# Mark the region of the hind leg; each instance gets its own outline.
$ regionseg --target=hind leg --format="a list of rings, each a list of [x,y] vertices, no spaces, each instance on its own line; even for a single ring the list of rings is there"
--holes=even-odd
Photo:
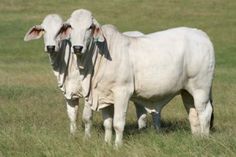
[[[194,104],[197,112],[198,114],[200,125],[200,129],[201,135],[209,135],[210,124],[211,122],[213,109],[211,104],[209,91],[200,89],[193,91]]]
[[[182,100],[184,104],[186,111],[187,111],[190,124],[192,134],[200,134],[200,124],[197,111],[196,110],[194,106],[194,101],[192,95],[185,90],[184,90],[180,92],[182,93],[181,94]]]

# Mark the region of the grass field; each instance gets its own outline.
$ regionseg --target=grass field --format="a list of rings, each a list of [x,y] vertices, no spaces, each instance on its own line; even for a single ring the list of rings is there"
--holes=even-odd
[[[202,0],[172,0],[102,0],[97,1],[89,0],[39,0],[35,1],[21,0],[0,0],[0,157],[70,157],[77,156],[86,157],[93,156],[102,157],[115,156],[119,157],[160,156],[236,156],[236,78],[236,0],[214,0],[210,1]],[[177,97],[164,108],[162,116],[164,131],[158,134],[153,129],[150,115],[148,122],[148,128],[142,131],[137,131],[136,118],[133,106],[130,104],[123,147],[117,151],[110,146],[105,145],[103,141],[104,134],[102,123],[101,113],[95,113],[91,140],[83,140],[84,131],[81,119],[81,110],[84,103],[81,101],[78,123],[79,129],[75,137],[69,136],[69,125],[62,94],[58,88],[49,63],[48,56],[44,53],[42,40],[25,43],[23,38],[28,29],[35,24],[40,24],[43,18],[50,13],[59,13],[65,20],[76,8],[86,8],[92,11],[101,24],[110,23],[116,25],[120,31],[138,30],[147,33],[180,26],[186,26],[199,28],[207,32],[215,46],[216,58],[216,68],[213,89],[213,95],[215,111],[215,125],[210,137],[202,139],[192,136],[186,112],[179,97]]]

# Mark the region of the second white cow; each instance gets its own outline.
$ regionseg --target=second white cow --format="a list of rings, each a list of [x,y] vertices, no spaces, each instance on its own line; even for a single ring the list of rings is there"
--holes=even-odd
[[[44,38],[45,52],[48,52],[49,58],[53,71],[53,72],[57,79],[58,86],[63,93],[66,103],[68,116],[70,120],[70,131],[73,135],[76,130],[76,123],[78,106],[79,102],[79,98],[82,98],[82,90],[80,81],[79,76],[79,71],[76,65],[77,60],[74,54],[70,53],[70,41],[66,40],[55,40],[54,37],[62,25],[63,21],[59,15],[55,14],[50,14],[45,17],[41,25],[36,25],[29,29],[24,38],[25,41],[28,41],[38,39],[42,37]],[[90,135],[91,121],[91,115],[92,113],[89,105],[85,104],[83,115],[83,119],[86,121],[85,125],[86,131],[85,135]]]

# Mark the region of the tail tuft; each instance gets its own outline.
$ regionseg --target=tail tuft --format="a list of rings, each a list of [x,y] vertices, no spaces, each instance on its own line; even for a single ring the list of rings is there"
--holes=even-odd
[[[214,124],[214,108],[212,99],[211,97],[210,102],[212,106],[212,113],[210,123],[210,129],[212,129]]]

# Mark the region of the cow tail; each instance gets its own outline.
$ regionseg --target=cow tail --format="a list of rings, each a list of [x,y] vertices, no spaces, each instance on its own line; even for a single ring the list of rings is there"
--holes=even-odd
[[[210,129],[212,129],[214,124],[214,109],[212,95],[212,90],[211,88],[210,95],[210,101],[212,108],[212,112],[210,122]]]

